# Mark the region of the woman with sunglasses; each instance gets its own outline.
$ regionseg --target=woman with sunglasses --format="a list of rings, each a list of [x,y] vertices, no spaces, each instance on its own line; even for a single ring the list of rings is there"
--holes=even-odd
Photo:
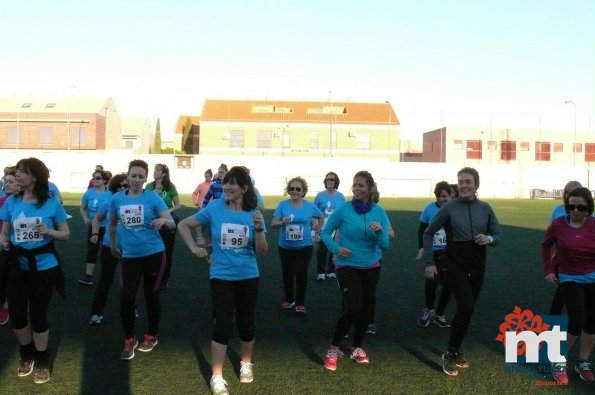
[[[345,196],[337,190],[340,184],[340,180],[337,174],[333,172],[330,172],[325,175],[324,182],[324,190],[319,192],[314,199],[314,203],[323,214],[324,220],[325,224],[334,210],[345,202]],[[317,254],[317,280],[322,281],[326,279],[336,278],[332,256],[323,242],[319,242]]]
[[[443,372],[450,376],[458,376],[458,368],[468,368],[469,364],[459,352],[470,324],[475,305],[483,284],[486,262],[486,246],[495,246],[502,240],[498,221],[490,205],[478,199],[477,192],[480,185],[480,178],[476,168],[466,167],[457,172],[459,197],[451,200],[442,206],[434,216],[423,234],[423,246],[426,278],[435,279],[440,268],[440,276],[450,289],[456,304],[456,312],[451,325],[447,350],[442,355]],[[445,251],[437,267],[432,248],[435,234],[443,227],[447,238]]]
[[[93,232],[91,224],[101,205],[109,199],[111,195],[106,186],[109,179],[108,174],[102,170],[97,170],[92,174],[93,188],[86,190],[81,199],[81,203],[79,210],[85,224],[88,228],[87,233],[87,252],[85,270],[85,276],[77,282],[82,285],[87,286],[93,285],[92,279],[99,249],[99,244],[95,244],[89,241]],[[97,232],[99,236],[99,240],[101,240],[106,231],[107,219],[103,219]]]
[[[124,347],[121,356],[121,360],[129,360],[135,357],[134,352],[138,344],[134,334],[135,307],[137,290],[142,279],[145,299],[147,308],[148,328],[138,349],[142,352],[149,352],[158,344],[157,335],[161,312],[159,296],[159,287],[165,266],[164,245],[158,231],[164,228],[175,229],[176,225],[164,201],[154,192],[143,189],[148,173],[148,164],[141,160],[134,160],[129,163],[127,177],[129,189],[112,195],[109,208],[109,232],[111,252],[116,259],[121,259],[121,284],[120,313],[125,335]]]
[[[68,240],[70,233],[66,213],[60,202],[50,194],[48,183],[49,171],[45,164],[37,158],[27,158],[19,161],[16,166],[16,181],[21,190],[8,198],[0,210],[0,218],[3,222],[0,237],[0,248],[6,248],[10,245],[10,263],[7,291],[12,326],[20,347],[20,361],[17,374],[22,377],[34,372],[34,383],[44,383],[50,380],[48,347],[49,333],[48,310],[54,287],[60,295],[64,296],[64,276],[54,244],[54,240]]]
[[[127,173],[119,173],[110,179],[108,186],[108,190],[110,195],[109,199],[103,202],[92,222],[92,233],[90,237],[90,242],[95,245],[101,245],[100,261],[101,263],[101,274],[92,303],[91,316],[89,323],[91,325],[97,325],[101,324],[104,310],[115,273],[117,265],[120,261],[111,254],[111,248],[109,232],[100,233],[100,224],[106,221],[108,217],[108,211],[112,195],[128,188]]]
[[[154,180],[146,185],[146,189],[157,193],[164,201],[177,227],[179,219],[175,212],[177,209],[182,208],[176,187],[170,180],[170,173],[166,164],[155,164],[154,171]],[[166,265],[160,287],[161,290],[167,290],[171,272],[171,268],[173,261],[173,254],[175,242],[176,228],[172,229],[162,228],[159,232],[165,246],[166,261]]]
[[[574,370],[582,380],[591,382],[595,381],[589,360],[595,341],[595,220],[592,216],[594,209],[593,197],[590,190],[583,187],[578,187],[569,192],[567,203],[565,207],[567,215],[554,220],[547,229],[541,246],[541,250],[546,282],[552,284],[558,283],[568,314],[568,351],[576,341],[580,337],[579,358],[574,366]],[[562,384],[567,384],[568,380],[566,363],[555,363],[553,367],[553,376],[556,381]],[[552,261],[552,246],[555,246],[558,275]]]
[[[307,312],[305,305],[305,297],[307,282],[308,266],[313,253],[313,247],[312,230],[317,231],[324,220],[322,213],[314,204],[303,199],[308,190],[307,181],[300,177],[294,177],[288,181],[285,191],[291,198],[279,203],[274,212],[271,226],[275,229],[279,229],[279,254],[282,266],[284,290],[284,299],[281,305],[282,309],[290,309],[295,306],[295,313],[303,314]]]

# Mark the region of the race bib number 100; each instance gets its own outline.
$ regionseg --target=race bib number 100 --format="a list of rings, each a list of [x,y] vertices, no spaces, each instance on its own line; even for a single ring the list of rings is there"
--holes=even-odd
[[[223,223],[221,227],[220,246],[230,248],[242,248],[248,246],[249,234],[249,227],[245,225],[242,225],[230,223]]]
[[[124,205],[120,207],[120,215],[121,221],[124,226],[129,229],[140,227],[144,226],[144,207],[141,203],[141,205]]]
[[[22,217],[24,218],[19,218],[14,221],[13,224],[15,239],[17,243],[43,241],[43,236],[37,230],[37,225],[41,224],[42,220],[41,217]]]

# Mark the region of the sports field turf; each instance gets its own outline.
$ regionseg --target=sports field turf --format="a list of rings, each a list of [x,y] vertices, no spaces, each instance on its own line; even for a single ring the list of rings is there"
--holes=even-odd
[[[308,314],[300,315],[278,308],[282,298],[282,283],[277,248],[277,230],[268,229],[269,252],[259,263],[261,275],[257,313],[257,331],[254,358],[254,383],[241,385],[238,380],[239,342],[235,335],[230,344],[224,374],[232,394],[292,394],[507,393],[595,393],[595,384],[582,382],[575,373],[570,373],[570,385],[565,388],[544,388],[535,384],[541,378],[528,373],[504,373],[504,348],[496,339],[501,321],[517,306],[530,309],[537,314],[546,314],[554,288],[544,283],[539,254],[539,245],[552,207],[560,202],[549,200],[490,200],[502,225],[504,240],[500,246],[489,249],[485,283],[462,351],[471,365],[454,379],[441,371],[440,355],[447,342],[448,330],[436,327],[420,328],[415,324],[423,305],[423,265],[415,261],[419,211],[430,199],[381,199],[396,232],[396,238],[384,255],[376,314],[379,334],[366,336],[364,347],[370,358],[369,365],[356,365],[346,356],[339,360],[337,372],[324,370],[322,361],[341,307],[336,281],[315,282],[315,258],[311,263],[306,303]],[[67,284],[67,300],[54,295],[50,309],[50,352],[54,366],[51,381],[42,385],[34,385],[32,376],[17,378],[18,349],[9,326],[0,327],[0,394],[207,394],[210,375],[210,342],[212,317],[207,263],[191,256],[178,236],[169,290],[161,294],[162,314],[158,346],[150,353],[138,353],[128,363],[119,359],[123,338],[118,309],[119,290],[113,286],[101,326],[88,326],[93,289],[80,287],[77,282],[84,270],[86,231],[78,213],[78,195],[66,195],[66,209],[74,218],[69,221],[71,236],[69,241],[57,243],[63,261]],[[141,337],[147,325],[143,299],[139,292],[138,304],[141,315],[136,328],[137,337]],[[266,198],[266,221],[270,225],[272,210],[280,198]],[[179,214],[182,219],[193,213],[187,196],[183,196],[186,206]],[[446,315],[452,319],[454,304],[452,300]],[[569,360],[574,361],[577,353],[573,349]],[[101,269],[97,265],[95,281]]]

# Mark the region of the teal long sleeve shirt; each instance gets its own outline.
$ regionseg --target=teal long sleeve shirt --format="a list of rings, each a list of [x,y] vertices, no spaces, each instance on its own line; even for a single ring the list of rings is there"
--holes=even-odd
[[[384,209],[376,204],[372,204],[372,208],[368,213],[362,214],[355,213],[351,200],[335,209],[324,226],[320,235],[328,250],[335,255],[335,265],[361,267],[367,267],[377,262],[381,257],[381,250],[386,250],[389,244],[388,235],[389,222],[388,217]],[[351,254],[347,257],[343,258],[336,255],[340,247],[344,247],[350,250]],[[377,222],[381,224],[382,230],[375,232],[371,231],[368,227],[371,222]],[[335,230],[339,230],[339,240],[333,240],[332,234]]]

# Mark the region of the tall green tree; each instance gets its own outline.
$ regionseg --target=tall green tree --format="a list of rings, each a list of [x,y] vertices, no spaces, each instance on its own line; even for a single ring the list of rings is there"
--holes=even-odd
[[[187,117],[183,131],[181,146],[182,149],[185,149],[186,143],[189,135],[192,129],[192,122],[190,117]]]
[[[160,124],[160,120],[158,117],[156,125],[156,131],[154,141],[154,153],[158,154],[162,152],[162,144],[161,137]]]

